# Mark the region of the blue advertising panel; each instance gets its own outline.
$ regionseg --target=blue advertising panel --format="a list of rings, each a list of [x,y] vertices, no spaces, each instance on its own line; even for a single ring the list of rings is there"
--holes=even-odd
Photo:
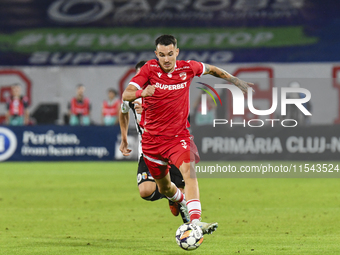
[[[116,139],[120,131],[118,126],[109,127],[103,126],[74,127],[68,126],[26,126],[16,127],[0,126],[0,161],[85,161],[94,160],[107,161],[114,160]]]
[[[338,14],[340,10],[340,3],[336,1],[306,0],[207,0],[193,1],[143,0],[139,1],[131,0],[122,1],[108,0],[37,0],[25,1],[13,0],[0,3],[0,65],[32,65],[45,66],[64,65],[68,66],[89,65],[127,65],[134,64],[142,59],[154,58],[154,39],[161,34],[172,34],[176,36],[184,59],[190,59],[212,63],[222,62],[226,63],[267,62],[303,62],[340,61],[340,19]]]

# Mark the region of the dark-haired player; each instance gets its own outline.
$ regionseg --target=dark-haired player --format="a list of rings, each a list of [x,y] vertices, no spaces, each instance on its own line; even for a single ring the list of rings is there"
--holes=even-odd
[[[141,97],[133,102],[123,101],[119,115],[120,124],[121,132],[121,141],[120,150],[124,156],[129,156],[131,151],[128,147],[127,137],[129,122],[129,110],[132,110],[135,120],[136,128],[138,133],[139,139],[139,157],[137,176],[137,182],[140,195],[144,200],[151,201],[155,201],[166,197],[159,192],[156,184],[154,179],[151,175],[146,165],[142,154],[141,143],[141,139],[143,131],[143,127],[140,126],[142,107],[141,108],[142,101]],[[184,186],[184,181],[179,169],[172,165],[170,169],[171,175],[171,181],[178,187],[183,190]],[[169,206],[171,211],[174,216],[178,216],[180,213],[184,223],[189,222],[188,216],[183,212],[186,210],[181,210],[181,205],[176,202],[169,201]],[[140,61],[135,67],[137,74],[140,69],[147,61]]]
[[[145,162],[151,174],[154,178],[158,186],[160,192],[166,196],[171,200],[179,203],[187,207],[190,217],[190,222],[200,227],[204,234],[213,232],[217,227],[217,223],[206,223],[201,221],[201,204],[199,198],[199,191],[197,179],[195,173],[195,162],[199,162],[199,157],[197,152],[194,148],[192,139],[188,129],[189,123],[187,119],[189,114],[189,90],[190,84],[194,76],[200,76],[204,74],[209,74],[223,79],[234,84],[246,94],[248,87],[252,84],[241,80],[225,71],[217,67],[199,62],[182,60],[176,61],[179,51],[175,37],[171,35],[162,35],[155,40],[156,49],[155,54],[159,60],[151,60],[146,63],[135,77],[133,77],[123,94],[123,100],[132,101],[143,96],[145,105],[146,105],[144,131],[142,139],[142,149]],[[169,173],[169,163],[172,163],[179,168],[183,176],[185,183],[185,200],[181,191],[171,181]]]

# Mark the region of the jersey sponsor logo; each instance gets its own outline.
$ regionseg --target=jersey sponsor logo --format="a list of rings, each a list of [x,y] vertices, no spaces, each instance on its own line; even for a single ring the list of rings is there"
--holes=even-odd
[[[157,74],[159,78],[161,77],[162,73],[158,72]]]
[[[180,142],[181,142],[183,148],[186,149],[187,149],[187,144],[185,140],[181,140]]]
[[[185,80],[187,77],[186,72],[181,72],[183,73],[179,73],[181,74],[179,75],[182,80]]]
[[[176,68],[175,71],[180,71],[184,69],[190,69],[190,66],[182,66],[184,67]]]
[[[17,139],[14,133],[10,130],[6,128],[0,127],[0,161],[3,161],[11,157],[14,153],[17,147]]]
[[[159,88],[165,90],[174,90],[183,89],[187,86],[187,82],[182,83],[173,85],[169,85],[161,84],[157,82],[155,85],[156,88]]]

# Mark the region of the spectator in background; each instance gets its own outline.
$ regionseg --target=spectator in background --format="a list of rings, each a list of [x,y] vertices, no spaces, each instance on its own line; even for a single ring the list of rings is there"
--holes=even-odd
[[[7,105],[6,121],[8,125],[16,126],[25,125],[29,124],[29,113],[28,109],[29,103],[27,96],[22,96],[21,93],[21,87],[20,85],[16,83],[11,86],[11,96],[8,98],[6,103]]]
[[[81,84],[77,85],[76,96],[72,98],[70,103],[68,105],[70,119],[69,117],[69,124],[73,126],[77,125],[81,125],[86,126],[90,125],[90,116],[91,106],[90,102],[88,98],[84,97],[84,93],[85,89],[84,85]]]
[[[102,123],[107,126],[114,125],[118,124],[118,115],[120,108],[120,101],[118,97],[117,96],[117,92],[113,89],[109,89],[108,92],[108,100],[104,100],[102,108]]]

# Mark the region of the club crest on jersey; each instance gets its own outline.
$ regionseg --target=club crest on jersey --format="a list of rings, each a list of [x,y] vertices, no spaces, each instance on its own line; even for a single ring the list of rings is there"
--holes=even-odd
[[[187,76],[186,77],[186,72],[181,72],[183,73],[179,73],[181,74],[179,75],[182,80],[185,80]]]
[[[181,140],[180,142],[181,142],[183,148],[186,149],[187,148],[187,144],[185,140]]]
[[[159,78],[161,77],[162,73],[158,72],[157,74]]]

